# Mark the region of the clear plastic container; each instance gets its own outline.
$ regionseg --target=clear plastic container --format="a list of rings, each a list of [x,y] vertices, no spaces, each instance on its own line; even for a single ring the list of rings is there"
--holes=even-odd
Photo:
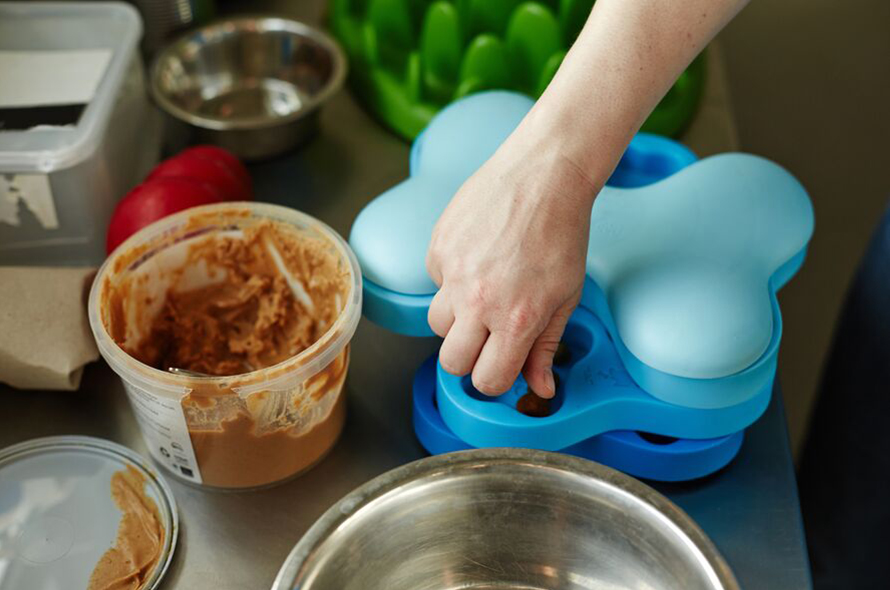
[[[138,44],[143,29],[138,12],[128,4],[113,2],[72,3],[50,2],[0,2],[0,57],[6,65],[0,69],[1,86],[14,76],[20,89],[0,88],[0,118],[6,123],[0,130],[0,264],[29,265],[98,265],[104,258],[106,227],[117,201],[142,179],[160,157],[160,114],[148,101]],[[81,78],[79,67],[95,79],[95,87],[68,97]],[[45,64],[28,72],[25,63]],[[17,116],[19,123],[26,117],[28,124],[10,125]],[[59,109],[69,109],[69,115],[58,117]]]
[[[177,476],[192,483],[221,488],[256,488],[284,480],[313,466],[333,446],[343,426],[345,410],[342,392],[349,361],[348,347],[361,314],[361,274],[355,257],[346,242],[328,226],[310,216],[285,207],[255,203],[227,203],[194,208],[174,215],[140,230],[119,247],[100,269],[89,297],[89,318],[100,352],[112,368],[121,376],[148,447],[154,458]],[[271,222],[297,239],[310,240],[324,248],[335,265],[336,290],[314,291],[314,266],[309,274],[270,252],[297,300],[308,296],[312,302],[306,309],[334,309],[318,330],[326,329],[310,347],[277,364],[238,375],[215,377],[171,372],[149,366],[127,353],[144,340],[170,293],[199,288],[226,288],[227,272],[193,255],[199,249],[243,239],[254,228]],[[263,247],[275,249],[275,241],[265,241]],[[321,302],[319,292],[329,299]]]

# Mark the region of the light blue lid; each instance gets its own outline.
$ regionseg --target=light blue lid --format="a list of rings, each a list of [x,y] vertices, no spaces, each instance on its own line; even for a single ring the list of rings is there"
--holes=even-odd
[[[368,275],[381,276],[395,270],[405,270],[400,262],[394,267],[386,261],[395,257],[396,245],[416,239],[405,235],[391,234],[381,243],[380,235],[374,228],[384,227],[389,215],[384,215],[374,206],[354,226],[353,243],[365,244],[358,252],[365,262],[363,273],[363,315],[373,322],[387,329],[403,335],[421,337],[434,335],[427,321],[428,309],[434,294],[411,294],[381,287],[369,279]],[[627,187],[645,186],[661,180],[696,161],[696,155],[685,146],[668,138],[639,132],[633,139],[607,182],[608,186]],[[424,135],[420,135],[413,145],[410,158],[412,173],[422,150]],[[424,271],[411,279],[419,284],[432,283]],[[420,269],[420,261],[415,259],[409,268]],[[390,247],[394,252],[384,255],[379,253],[388,251]],[[405,280],[410,280],[410,274],[401,275]],[[389,277],[390,282],[394,282],[393,277]]]
[[[706,158],[653,185],[634,189],[603,188],[593,207],[587,261],[588,274],[605,293],[614,325],[624,345],[639,361],[659,371],[690,378],[709,379],[732,375],[752,365],[766,350],[773,333],[771,276],[805,248],[814,228],[811,202],[801,184],[780,166],[762,158],[745,154],[727,154]]]
[[[389,291],[405,295],[432,295],[437,289],[425,269],[425,256],[434,225],[457,190],[496,150],[523,118],[534,102],[527,97],[513,92],[493,91],[473,95],[451,104],[438,114],[430,125],[413,143],[410,158],[411,177],[380,195],[361,211],[353,224],[349,241],[359,261],[365,279]],[[641,132],[633,140],[609,181],[614,186],[638,186],[651,183],[693,162],[696,156],[680,143]]]
[[[804,189],[786,170],[764,159],[743,154],[727,154],[703,160],[660,182],[636,188],[604,187],[592,211],[588,272],[604,295],[603,303],[594,307],[623,351],[642,368],[631,373],[643,383],[645,372],[697,380],[710,387],[716,380],[743,372],[755,363],[768,368],[775,359],[764,359],[777,335],[775,292],[800,265],[813,227],[813,211]],[[527,99],[503,92],[477,94],[454,103],[431,122],[412,152],[412,176],[370,203],[356,219],[350,240],[366,276],[384,295],[391,291],[407,297],[423,296],[413,302],[410,318],[421,317],[421,306],[436,289],[425,270],[425,255],[433,225],[459,185],[492,153],[532,103]],[[680,388],[658,386],[665,380],[647,379],[656,386],[646,390],[664,400],[702,407],[720,407],[740,402],[754,394],[768,377],[765,370],[756,387],[741,387],[725,396],[709,397],[705,391],[686,396]]]
[[[397,185],[380,196],[362,210],[352,226],[349,243],[357,257],[364,279],[389,290],[408,295],[429,295],[435,293],[437,287],[427,273],[425,262],[426,253],[435,223],[461,183],[451,179],[414,177]]]

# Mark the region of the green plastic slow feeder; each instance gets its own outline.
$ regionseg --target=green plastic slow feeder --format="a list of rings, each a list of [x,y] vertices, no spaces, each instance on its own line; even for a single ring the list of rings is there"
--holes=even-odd
[[[536,99],[547,86],[585,22],[595,0],[332,0],[331,27],[350,57],[352,83],[360,97],[381,120],[404,138],[412,140],[440,109],[452,101],[478,91],[494,89],[517,90]],[[703,89],[704,61],[700,55],[681,75],[644,124],[643,131],[674,136],[682,131],[695,113]]]

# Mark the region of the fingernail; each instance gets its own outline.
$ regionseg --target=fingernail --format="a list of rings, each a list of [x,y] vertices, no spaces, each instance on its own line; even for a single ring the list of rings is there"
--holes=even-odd
[[[552,398],[555,394],[555,389],[556,389],[554,377],[551,369],[545,369],[545,382],[547,386],[548,393],[547,398]]]

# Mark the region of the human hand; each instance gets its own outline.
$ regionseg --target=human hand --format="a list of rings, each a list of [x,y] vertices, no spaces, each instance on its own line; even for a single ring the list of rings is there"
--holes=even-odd
[[[547,88],[518,128],[485,165],[461,187],[436,225],[427,255],[427,270],[440,289],[430,307],[428,320],[434,332],[445,338],[439,357],[444,370],[461,376],[471,372],[476,389],[487,394],[504,393],[522,370],[531,389],[545,399],[554,396],[552,358],[569,317],[581,297],[592,202],[637,129],[687,65],[748,0],[690,0],[683,2],[597,0],[582,31]]]
[[[508,390],[522,371],[532,391],[547,399],[556,393],[552,369],[553,357],[571,313],[580,300],[583,285],[592,201],[602,184],[594,181],[558,152],[558,146],[526,138],[519,130],[460,188],[436,224],[427,255],[427,270],[439,289],[429,309],[428,321],[434,332],[445,339],[438,358],[447,372],[461,376],[471,373],[474,386],[483,394],[498,395]]]

